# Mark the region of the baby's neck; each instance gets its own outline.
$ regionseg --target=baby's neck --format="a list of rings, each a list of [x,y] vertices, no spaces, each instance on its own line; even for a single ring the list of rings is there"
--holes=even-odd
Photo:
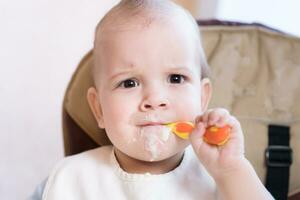
[[[150,162],[138,160],[131,157],[130,157],[122,152],[115,148],[115,155],[118,162],[121,168],[125,171],[129,173],[144,174],[144,173],[157,174],[163,174],[168,172],[174,169],[179,165],[182,160],[184,152],[184,151],[178,153],[171,157],[161,161]]]

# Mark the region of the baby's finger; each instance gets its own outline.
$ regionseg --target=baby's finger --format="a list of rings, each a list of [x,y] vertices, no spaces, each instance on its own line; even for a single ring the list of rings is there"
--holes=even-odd
[[[202,114],[201,118],[200,119],[201,122],[203,122],[205,127],[209,126],[208,125],[208,117],[210,113],[212,110],[213,109],[210,109],[208,110]]]
[[[229,118],[227,117],[221,117],[215,124],[216,126],[220,128],[223,127],[228,124],[228,122]]]
[[[192,145],[195,149],[198,149],[201,145],[203,142],[203,137],[202,137],[205,131],[205,128],[204,123],[200,122],[199,122],[195,124],[196,127],[195,128],[191,134],[189,138]]]
[[[221,127],[219,128],[223,127],[228,124],[229,119],[230,121],[230,116],[229,112],[227,112],[223,113],[223,114],[216,123],[215,125],[218,127]]]
[[[230,114],[229,113],[226,109],[220,108],[218,108],[209,113],[208,120],[208,125],[217,125],[217,122],[220,121],[225,121],[224,117],[225,118],[229,118]]]
[[[229,143],[224,147],[228,147],[226,151],[231,153],[233,155],[244,155],[245,152],[243,151],[245,150],[244,145],[244,138],[240,123],[239,122],[235,117],[231,116],[230,117],[227,123],[231,128],[230,135],[230,137],[227,143]]]
[[[234,116],[230,116],[227,122],[228,125],[231,126],[231,135],[232,133],[231,137],[233,138],[236,138],[243,142],[243,135],[240,123]]]
[[[195,119],[194,125],[195,124],[199,123],[197,122],[202,122],[203,120],[203,116],[202,115],[198,115]]]

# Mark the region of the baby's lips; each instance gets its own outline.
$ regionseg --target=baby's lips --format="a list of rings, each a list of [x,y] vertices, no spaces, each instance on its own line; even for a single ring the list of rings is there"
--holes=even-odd
[[[219,146],[224,144],[228,141],[231,128],[229,125],[225,125],[225,126],[220,128],[215,126],[211,126],[207,128],[205,132],[203,137],[204,141],[208,143],[208,144],[217,145]],[[172,132],[179,137],[183,139],[188,139],[189,136],[195,127],[194,123],[188,122],[181,121],[177,122],[166,124],[166,125],[171,128]]]

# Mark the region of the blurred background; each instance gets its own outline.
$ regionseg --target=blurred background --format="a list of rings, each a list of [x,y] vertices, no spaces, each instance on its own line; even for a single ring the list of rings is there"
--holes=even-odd
[[[55,164],[64,156],[62,139],[61,110],[64,93],[71,76],[80,60],[92,47],[95,25],[111,7],[120,1],[118,0],[38,0],[19,1],[15,0],[0,0],[0,7],[0,103],[0,132],[1,136],[0,153],[0,199],[7,200],[13,200],[26,199],[40,182],[45,179]],[[243,22],[258,22],[300,37],[300,27],[297,21],[300,17],[298,10],[300,4],[299,0],[197,0],[177,0],[177,2],[188,9],[198,19],[209,19],[213,18]]]

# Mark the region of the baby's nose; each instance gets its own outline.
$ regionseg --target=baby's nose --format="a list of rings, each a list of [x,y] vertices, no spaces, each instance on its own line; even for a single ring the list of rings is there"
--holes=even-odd
[[[141,109],[142,111],[155,110],[161,109],[162,110],[167,109],[169,106],[169,100],[168,102],[167,98],[160,96],[153,96],[149,98],[145,98],[142,102],[141,105]]]

